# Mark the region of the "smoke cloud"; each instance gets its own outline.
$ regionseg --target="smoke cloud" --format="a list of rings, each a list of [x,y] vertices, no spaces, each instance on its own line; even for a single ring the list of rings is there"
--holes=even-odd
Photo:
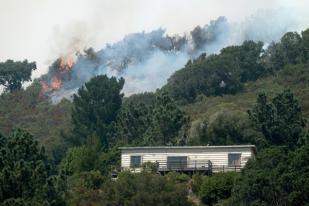
[[[126,81],[123,91],[127,96],[136,93],[147,91],[153,91],[165,84],[170,75],[177,70],[182,68],[189,59],[194,58],[204,52],[208,54],[213,53],[218,53],[224,46],[241,44],[245,40],[263,41],[266,44],[272,41],[278,41],[285,32],[303,29],[299,25],[296,19],[286,9],[279,9],[275,11],[266,10],[260,11],[249,17],[243,22],[230,22],[224,17],[220,17],[203,26],[196,26],[190,33],[182,35],[175,35],[169,36],[164,29],[160,28],[150,32],[144,32],[128,34],[122,40],[110,45],[109,44],[100,50],[96,51],[90,49],[82,51],[76,55],[76,61],[72,69],[67,73],[61,74],[62,88],[48,93],[54,103],[58,102],[63,98],[70,98],[82,85],[96,75],[106,74],[109,76],[124,77]],[[62,49],[62,51],[66,51],[71,54],[82,47],[83,37],[77,38],[72,34],[73,40],[69,44],[61,43],[72,50]],[[48,73],[41,78],[48,83],[52,80],[54,72],[57,68],[57,64],[53,64],[50,68]],[[82,30],[79,24],[77,31]],[[80,31],[83,35],[85,32]]]

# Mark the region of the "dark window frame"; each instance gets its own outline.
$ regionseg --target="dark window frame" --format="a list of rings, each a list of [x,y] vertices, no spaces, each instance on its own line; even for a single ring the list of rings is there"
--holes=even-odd
[[[134,168],[141,167],[142,162],[142,158],[141,155],[134,155],[130,156],[130,167]]]
[[[241,165],[241,153],[228,153],[228,166],[231,167],[240,167]],[[238,158],[239,159],[233,158],[231,157],[234,156],[234,158],[237,154]]]
[[[187,168],[188,156],[167,156],[167,167],[171,169],[182,169]]]

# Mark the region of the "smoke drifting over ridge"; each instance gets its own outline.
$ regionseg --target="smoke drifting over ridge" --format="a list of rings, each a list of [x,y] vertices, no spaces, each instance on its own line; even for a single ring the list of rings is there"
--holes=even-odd
[[[182,68],[189,59],[196,57],[203,52],[210,53],[217,53],[224,47],[233,44],[239,44],[246,40],[262,41],[269,44],[272,41],[276,41],[287,31],[299,29],[297,22],[290,14],[287,16],[286,10],[278,10],[276,11],[261,11],[250,17],[245,22],[237,23],[231,23],[224,17],[220,17],[202,27],[198,26],[193,29],[189,34],[171,36],[167,35],[164,29],[159,29],[149,32],[145,32],[129,34],[122,40],[111,45],[106,45],[103,49],[96,51],[89,49],[77,54],[74,64],[68,69],[64,69],[63,64],[60,60],[51,66],[48,73],[41,78],[43,83],[52,86],[55,82],[57,87],[49,89],[47,93],[55,104],[63,98],[70,98],[72,94],[86,82],[94,76],[102,74],[119,77],[121,76],[125,78],[126,82],[123,90],[126,95],[147,91],[153,91],[165,84],[170,75],[178,69]]]

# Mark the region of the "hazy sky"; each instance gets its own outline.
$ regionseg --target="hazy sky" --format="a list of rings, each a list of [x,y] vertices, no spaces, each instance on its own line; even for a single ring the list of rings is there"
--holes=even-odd
[[[241,21],[253,14],[257,11],[263,9],[276,9],[282,7],[291,9],[291,12],[298,12],[301,21],[309,24],[307,17],[306,11],[309,11],[309,0],[273,0],[0,0],[0,62],[9,59],[20,60],[27,59],[38,62],[38,71],[36,71],[36,76],[43,72],[47,72],[47,66],[56,56],[67,53],[69,49],[80,49],[86,46],[92,46],[97,49],[103,48],[106,43],[118,41],[127,33],[142,31],[148,31],[159,27],[166,28],[168,33],[182,33],[187,32],[197,25],[203,25],[220,16],[226,16],[229,21]]]

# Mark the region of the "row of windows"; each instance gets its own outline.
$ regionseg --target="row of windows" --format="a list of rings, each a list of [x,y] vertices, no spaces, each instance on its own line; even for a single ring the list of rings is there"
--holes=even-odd
[[[241,154],[239,153],[229,153],[228,156],[228,166],[241,166]],[[168,156],[167,159],[167,164],[177,164],[186,165],[187,163],[187,156]],[[133,167],[140,167],[141,165],[141,156],[137,155],[133,156],[131,156],[130,161],[130,166]]]

